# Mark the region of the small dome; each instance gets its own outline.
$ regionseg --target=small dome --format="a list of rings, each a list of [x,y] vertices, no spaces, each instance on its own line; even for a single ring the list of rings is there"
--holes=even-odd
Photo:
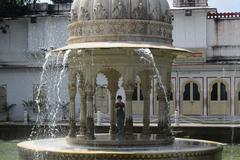
[[[71,11],[71,24],[69,25],[69,29],[70,37],[68,41],[70,43],[90,42],[107,41],[134,41],[155,42],[159,42],[168,44],[172,44],[172,32],[171,17],[168,12],[169,6],[167,0],[74,0]]]
[[[102,19],[130,19],[151,20],[162,21],[166,22],[170,22],[170,18],[168,14],[169,5],[168,4],[167,0],[74,0],[73,4],[72,5],[72,20],[75,21],[97,20]]]

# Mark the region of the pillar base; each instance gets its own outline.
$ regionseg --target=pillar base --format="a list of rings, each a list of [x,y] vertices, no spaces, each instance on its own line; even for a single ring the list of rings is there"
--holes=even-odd
[[[95,134],[94,122],[94,118],[92,117],[87,117],[87,126],[86,124],[87,129],[86,136],[89,137],[87,138],[92,140],[95,139],[94,132]]]
[[[133,132],[133,119],[132,118],[128,118],[127,120],[126,118],[126,122],[125,125],[126,123],[125,128],[125,137],[130,138],[132,138]]]
[[[70,129],[67,136],[72,138],[76,137],[77,133],[76,126],[74,127],[70,127]]]
[[[117,129],[116,125],[110,125],[109,134],[112,135],[116,135],[117,133]]]
[[[143,130],[141,136],[142,139],[149,139],[151,137],[151,133],[149,127],[147,128],[143,128]]]
[[[159,129],[159,130],[156,136],[156,139],[165,141],[169,143],[173,142],[174,138],[173,133],[172,135],[171,129],[167,128],[163,128]]]
[[[87,130],[86,125],[86,123],[84,122],[81,123],[80,121],[80,133],[79,131],[80,135],[86,135]]]

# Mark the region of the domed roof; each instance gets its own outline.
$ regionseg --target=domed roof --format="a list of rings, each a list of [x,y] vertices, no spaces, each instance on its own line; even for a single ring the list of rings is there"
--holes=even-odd
[[[68,41],[69,44],[75,43],[90,42],[122,41],[147,42],[154,42],[172,45],[172,32],[171,17],[168,12],[169,6],[167,0],[74,0],[71,10],[71,23],[68,28],[70,37]]]
[[[166,22],[170,22],[170,21],[168,13],[169,6],[167,0],[74,0],[72,7],[73,15],[72,20],[74,21],[78,20],[83,21],[89,20],[110,19],[130,19],[151,20],[162,21]]]

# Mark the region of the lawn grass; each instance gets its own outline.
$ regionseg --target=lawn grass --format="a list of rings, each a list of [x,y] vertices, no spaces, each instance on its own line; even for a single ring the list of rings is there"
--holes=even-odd
[[[224,146],[223,152],[222,157],[223,155],[223,160],[240,160],[240,145],[228,145]]]
[[[0,140],[0,160],[18,160],[18,156],[17,143],[21,142],[19,141],[21,140],[16,140],[6,141]]]

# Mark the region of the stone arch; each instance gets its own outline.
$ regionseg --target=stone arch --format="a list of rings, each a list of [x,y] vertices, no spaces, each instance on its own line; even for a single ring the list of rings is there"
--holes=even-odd
[[[117,92],[118,86],[118,82],[121,76],[120,72],[116,69],[111,67],[106,67],[108,68],[104,68],[97,70],[95,77],[98,75],[96,74],[102,73],[105,77],[106,75],[107,82],[108,80],[108,84],[107,86],[109,90],[111,93],[112,94],[114,93],[112,92]]]
[[[222,79],[216,79],[211,82],[208,87],[208,114],[211,115],[230,115],[231,110],[230,101],[230,86],[226,80]]]
[[[203,97],[201,88],[201,83],[198,81],[194,79],[189,79],[191,80],[187,80],[182,83],[180,91],[180,114],[187,115],[202,115],[203,113]]]
[[[101,113],[108,114],[110,109],[110,104],[109,106],[110,98],[110,94],[108,88],[105,86],[98,86],[96,87],[95,98],[95,107],[96,111],[100,111]]]

